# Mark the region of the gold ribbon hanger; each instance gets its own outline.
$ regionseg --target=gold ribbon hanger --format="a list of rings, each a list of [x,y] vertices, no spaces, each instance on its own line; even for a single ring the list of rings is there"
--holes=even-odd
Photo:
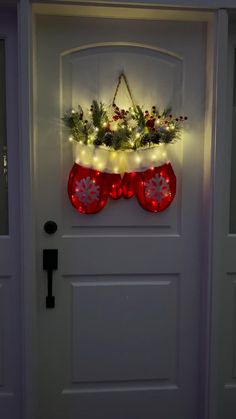
[[[136,108],[135,102],[134,102],[132,94],[126,77],[124,73],[121,73],[119,76],[118,82],[116,88],[113,99],[112,104],[113,106],[115,103],[116,97],[118,93],[118,91],[120,87],[122,79],[123,79],[124,82],[128,92],[133,108]]]

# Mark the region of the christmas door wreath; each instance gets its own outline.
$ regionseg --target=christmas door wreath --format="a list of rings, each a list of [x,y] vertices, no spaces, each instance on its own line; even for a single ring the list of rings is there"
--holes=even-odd
[[[70,173],[68,183],[68,194],[71,202],[78,212],[85,214],[95,214],[103,209],[109,197],[113,199],[137,197],[139,203],[146,211],[157,212],[165,210],[172,202],[176,193],[176,177],[170,162],[167,157],[167,146],[178,139],[184,122],[188,118],[183,116],[175,117],[171,114],[171,108],[160,112],[155,105],[149,110],[143,111],[140,106],[135,104],[125,75],[121,73],[111,106],[107,106],[94,100],[87,116],[79,105],[77,112],[73,109],[64,115],[63,119],[65,124],[70,130],[69,141],[74,142],[75,162]],[[127,110],[119,108],[114,101],[123,78],[133,106]]]

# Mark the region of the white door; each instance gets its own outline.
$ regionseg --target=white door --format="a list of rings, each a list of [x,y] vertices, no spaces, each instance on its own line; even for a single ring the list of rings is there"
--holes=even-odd
[[[21,347],[20,342],[21,335],[20,330],[20,275],[19,252],[19,167],[18,156],[19,152],[18,141],[18,122],[17,69],[17,19],[15,7],[5,7],[1,5],[0,10],[0,417],[6,419],[20,418],[20,391],[21,387],[20,376]]]
[[[36,21],[35,64],[35,157],[35,195],[37,211],[38,301],[38,369],[39,399],[38,418],[125,419],[195,419],[199,417],[200,399],[200,318],[201,308],[200,293],[202,282],[208,280],[202,276],[201,263],[204,234],[202,230],[202,204],[205,72],[205,27],[202,23],[164,22],[151,20],[87,18],[38,15]],[[93,99],[111,102],[118,76],[121,71],[125,72],[137,103],[149,107],[155,103],[164,107],[170,104],[177,113],[186,112],[189,117],[189,123],[181,141],[172,146],[171,159],[177,178],[177,194],[174,202],[165,212],[157,214],[146,212],[138,204],[136,199],[110,201],[100,214],[88,216],[78,214],[69,202],[67,195],[67,178],[73,163],[72,147],[61,128],[61,118],[65,110],[79,104],[88,107]],[[43,249],[58,249],[59,264],[53,280],[54,309],[46,309],[45,302],[47,283],[42,260]],[[59,228],[54,235],[47,235],[42,228],[47,220],[54,220]]]

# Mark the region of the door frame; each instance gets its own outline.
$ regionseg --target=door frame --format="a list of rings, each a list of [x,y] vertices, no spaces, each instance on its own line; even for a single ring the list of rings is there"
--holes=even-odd
[[[213,244],[218,228],[216,224],[217,211],[213,209],[216,199],[217,165],[220,155],[216,153],[216,144],[219,144],[224,124],[221,117],[223,104],[221,101],[224,94],[224,83],[218,83],[223,74],[225,80],[224,66],[221,61],[224,55],[220,47],[226,42],[227,24],[227,14],[226,10],[208,11],[184,9],[166,9],[153,5],[139,5],[129,2],[118,6],[113,3],[89,5],[89,2],[80,4],[53,4],[53,2],[32,4],[27,0],[21,0],[18,5],[19,43],[19,80],[20,160],[21,206],[22,221],[21,226],[22,294],[23,337],[23,417],[29,419],[36,417],[37,405],[37,383],[35,379],[37,372],[37,364],[36,353],[37,345],[36,326],[37,322],[36,269],[36,238],[35,229],[36,211],[34,197],[35,163],[35,145],[34,126],[35,98],[33,94],[36,68],[34,67],[35,17],[38,13],[86,16],[110,17],[131,18],[149,18],[163,20],[175,20],[194,21],[207,23],[206,104],[204,146],[203,207],[204,230],[206,235],[206,256],[204,261],[202,287],[203,309],[201,323],[205,326],[202,332],[200,353],[201,357],[201,370],[199,376],[204,377],[204,385],[199,396],[201,403],[201,419],[216,418],[212,412],[214,412],[215,386],[209,384],[215,379],[211,373],[216,354],[213,354],[213,360],[210,364],[212,343],[215,339],[215,323],[216,316],[214,304],[217,286],[214,287],[216,271],[217,254]]]

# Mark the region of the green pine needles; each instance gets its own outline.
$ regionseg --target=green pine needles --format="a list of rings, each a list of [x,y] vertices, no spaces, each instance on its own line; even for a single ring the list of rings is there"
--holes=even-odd
[[[143,111],[139,105],[128,109],[129,110],[121,109],[114,104],[108,108],[101,102],[94,100],[87,115],[85,115],[80,105],[77,111],[72,110],[64,115],[63,120],[65,124],[70,130],[70,140],[86,144],[93,144],[94,146],[103,147],[115,150],[136,150],[155,146],[161,143],[167,144],[175,142],[180,136],[183,124],[188,118],[183,116],[175,117],[173,116],[170,108],[160,112],[155,105],[152,109]]]

